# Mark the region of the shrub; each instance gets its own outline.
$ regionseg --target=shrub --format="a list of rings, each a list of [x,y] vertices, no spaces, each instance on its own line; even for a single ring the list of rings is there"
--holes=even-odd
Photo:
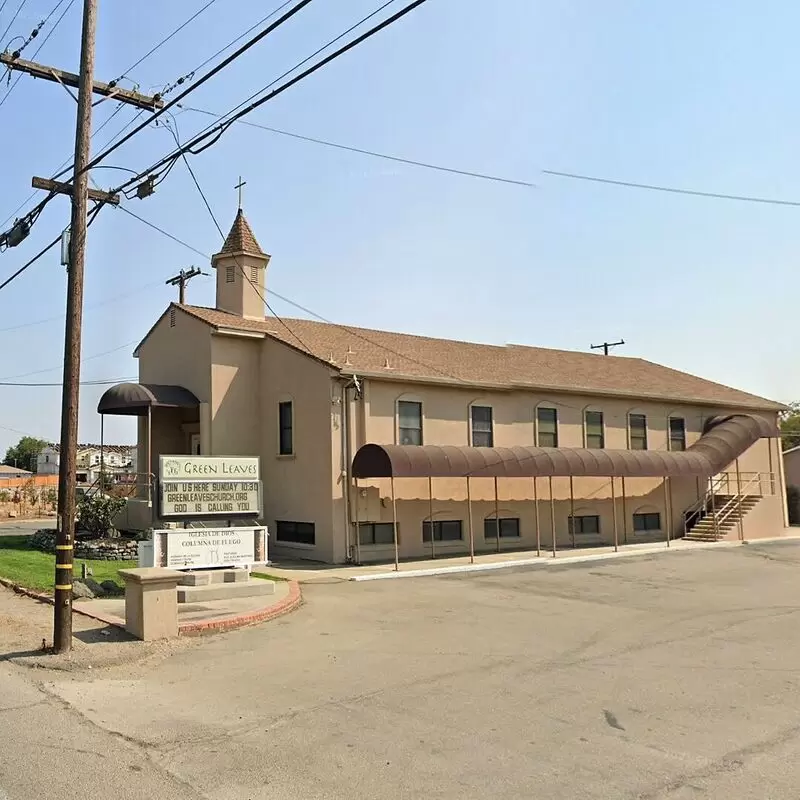
[[[77,529],[85,530],[99,537],[106,537],[112,529],[114,519],[124,506],[126,501],[121,498],[98,496],[83,496],[78,503],[77,516]]]

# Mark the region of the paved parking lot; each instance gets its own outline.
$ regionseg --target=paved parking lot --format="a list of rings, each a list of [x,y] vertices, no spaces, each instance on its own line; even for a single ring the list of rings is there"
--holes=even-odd
[[[159,664],[55,681],[49,689],[104,729],[147,751],[150,762],[202,796],[213,800],[349,798],[674,798],[796,798],[800,779],[800,719],[796,708],[800,677],[800,544],[780,543],[648,557],[543,570],[307,587],[307,603],[301,610],[268,625],[209,639],[177,652]]]

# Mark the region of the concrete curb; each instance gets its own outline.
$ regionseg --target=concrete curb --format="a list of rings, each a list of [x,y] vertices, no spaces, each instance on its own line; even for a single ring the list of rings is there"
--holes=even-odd
[[[192,635],[200,635],[231,630],[271,620],[295,610],[302,602],[302,595],[298,581],[291,580],[289,584],[289,594],[277,604],[261,610],[223,619],[189,623],[179,626],[179,636]]]
[[[199,635],[232,630],[271,620],[295,610],[302,602],[302,593],[298,582],[292,579],[289,583],[289,593],[285,598],[276,604],[257,611],[217,620],[189,623],[179,626],[179,635]],[[72,612],[125,630],[125,621],[118,617],[82,608],[73,602]],[[21,586],[7,579],[0,577],[0,584],[16,593],[46,604],[53,605],[55,601],[51,596],[39,593]]]
[[[722,541],[718,542],[682,544],[671,547],[662,546],[649,548],[645,545],[637,545],[635,549],[616,552],[557,557],[543,555],[500,562],[446,566],[436,568],[387,572],[353,576],[345,579],[356,582],[405,578],[430,577],[452,574],[458,574],[493,571],[523,566],[529,566],[543,568],[580,563],[602,561],[646,555],[675,553],[758,544],[762,543],[797,540],[800,536],[785,536],[739,541]]]

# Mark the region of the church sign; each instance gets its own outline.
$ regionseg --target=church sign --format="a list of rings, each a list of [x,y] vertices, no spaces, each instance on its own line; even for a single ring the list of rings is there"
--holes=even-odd
[[[259,457],[161,456],[159,466],[160,479],[159,483],[160,517],[165,518],[190,518],[217,517],[233,518],[238,516],[259,517],[262,512],[262,486],[260,481]]]

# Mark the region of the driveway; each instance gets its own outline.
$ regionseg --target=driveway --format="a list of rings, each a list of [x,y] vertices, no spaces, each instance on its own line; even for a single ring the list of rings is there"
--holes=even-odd
[[[26,520],[19,520],[15,519],[0,521],[0,536],[9,535],[30,535],[43,528],[51,528],[55,529],[56,523],[54,518],[44,518],[46,519]],[[0,795],[0,800],[2,800],[2,795]]]
[[[305,605],[295,613],[265,625],[203,640],[156,663],[66,676],[49,673],[45,688],[114,742],[125,741],[163,774],[164,796],[177,784],[211,800],[351,798],[481,798],[616,799],[761,798],[795,800],[800,779],[800,730],[796,700],[800,686],[799,544],[783,543],[699,551],[590,564],[449,577],[307,586]],[[124,796],[119,785],[82,786],[82,798]]]

